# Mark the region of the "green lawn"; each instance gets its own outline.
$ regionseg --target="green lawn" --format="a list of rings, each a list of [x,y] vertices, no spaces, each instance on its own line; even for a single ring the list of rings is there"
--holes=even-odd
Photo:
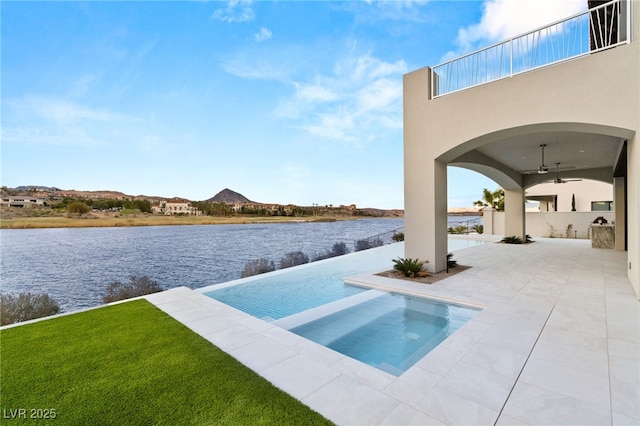
[[[54,409],[57,424],[165,424],[169,425],[242,424],[331,424],[328,420],[280,390],[145,300],[138,300],[0,331],[0,415],[2,424],[34,423],[9,417],[21,416],[20,409],[25,409],[26,416],[51,414]]]

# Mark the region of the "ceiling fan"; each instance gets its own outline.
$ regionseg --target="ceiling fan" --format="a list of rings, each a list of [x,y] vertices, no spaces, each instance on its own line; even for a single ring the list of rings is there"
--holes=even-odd
[[[536,169],[530,170],[525,170],[519,171],[519,173],[528,174],[532,174],[536,173],[540,174],[544,174],[548,173],[548,168],[545,164],[544,159],[544,153],[545,147],[548,145],[544,144],[540,144],[541,152],[541,162],[540,166]]]
[[[559,176],[559,167],[560,163],[557,162],[555,163],[556,167],[556,177],[554,180],[546,181],[549,182],[553,182],[554,184],[565,183],[575,181],[580,181],[583,179],[561,179]]]
[[[549,168],[545,164],[545,150],[546,144],[540,144],[541,152],[541,162],[540,166],[536,169],[532,170],[524,170],[519,172],[519,173],[528,174],[535,174],[533,173],[542,174],[546,174],[549,172]],[[573,167],[565,167],[561,169],[564,170],[575,168]],[[556,169],[558,169],[558,164],[560,163],[556,163]]]

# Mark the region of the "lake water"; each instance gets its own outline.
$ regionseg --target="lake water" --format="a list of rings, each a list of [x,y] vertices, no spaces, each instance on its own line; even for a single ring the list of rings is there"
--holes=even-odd
[[[0,284],[2,293],[46,292],[59,303],[63,312],[99,305],[108,285],[115,281],[127,282],[131,275],[146,275],[157,281],[166,289],[181,286],[196,288],[237,279],[248,261],[263,257],[273,260],[277,264],[286,253],[299,250],[310,256],[329,250],[338,242],[344,242],[352,250],[355,241],[395,230],[403,226],[403,219],[361,219],[347,221],[308,223],[139,227],[0,230]]]

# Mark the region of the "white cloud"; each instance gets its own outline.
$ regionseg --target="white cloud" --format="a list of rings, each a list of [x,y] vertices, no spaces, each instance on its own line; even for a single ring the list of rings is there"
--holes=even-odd
[[[260,28],[259,32],[255,34],[255,38],[257,42],[262,42],[271,38],[272,38],[272,32],[268,29],[264,27]]]
[[[56,145],[73,145],[89,147],[105,144],[103,133],[108,129],[113,129],[115,124],[131,123],[139,121],[135,118],[101,109],[94,108],[76,103],[67,99],[41,96],[27,96],[19,99],[7,99],[5,103],[2,131],[2,140],[11,143],[51,144]]]
[[[418,22],[424,22],[426,18],[421,12],[420,8],[427,4],[431,0],[365,0],[365,4],[371,8],[372,13],[366,15],[366,19],[373,21]],[[358,2],[352,2],[353,7],[358,7]],[[364,14],[359,17],[363,19]]]
[[[386,79],[373,80],[370,84],[363,88],[357,93],[358,109],[364,112],[369,111],[374,111],[383,109],[394,103],[398,98],[402,96],[402,88],[396,80]]]
[[[317,73],[306,79],[300,79],[294,83],[296,90],[293,96],[281,104],[279,111],[281,117],[290,120],[297,126],[306,130],[312,134],[325,138],[353,143],[362,143],[380,136],[380,131],[402,129],[402,75],[408,71],[404,61],[389,63],[367,54],[353,57],[347,57],[336,61],[331,72]]]
[[[292,62],[288,55],[293,53],[290,50],[285,52],[283,48],[270,51],[268,55],[256,48],[252,48],[245,51],[236,51],[231,55],[221,60],[220,65],[222,69],[231,74],[241,78],[266,80],[289,81],[289,75],[295,72],[296,62]]]
[[[456,43],[458,47],[455,52],[448,52],[445,56],[444,60],[466,53],[496,42],[502,41],[577,13],[586,10],[587,2],[583,0],[485,0],[481,22],[459,29],[458,36]]]
[[[226,7],[218,9],[213,13],[212,18],[215,19],[230,23],[237,23],[250,21],[255,18],[255,13],[252,7],[254,2],[251,0],[233,0],[228,2]]]
[[[1,139],[6,143],[32,144],[39,145],[76,146],[87,147],[95,147],[103,144],[103,142],[97,139],[78,128],[69,128],[62,132],[53,132],[49,129],[36,125],[30,126],[3,126],[1,130]]]
[[[84,120],[97,121],[108,121],[123,117],[120,115],[103,110],[92,108],[63,99],[40,97],[26,97],[22,103],[22,107],[28,108],[36,114],[48,121],[60,124],[67,124]]]
[[[357,41],[347,40],[343,44],[329,43],[317,43],[310,47],[306,45],[295,45],[269,44],[268,48],[251,46],[245,50],[235,51],[221,62],[221,67],[226,71],[240,78],[268,80],[290,86],[294,90],[279,97],[273,114],[293,128],[298,128],[325,139],[354,143],[361,143],[386,136],[385,132],[390,130],[396,133],[402,126],[402,76],[409,70],[404,60],[386,61],[366,51],[362,52]]]
[[[313,85],[304,86],[299,84],[295,84],[297,91],[297,95],[300,99],[304,99],[310,102],[330,102],[338,99],[339,95],[333,91],[329,88],[318,85]]]

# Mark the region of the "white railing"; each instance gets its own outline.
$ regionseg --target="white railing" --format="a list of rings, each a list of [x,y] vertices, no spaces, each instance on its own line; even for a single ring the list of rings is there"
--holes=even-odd
[[[434,98],[553,64],[614,47],[630,42],[631,21],[630,0],[614,0],[607,3],[508,40],[438,65],[431,69],[431,97]]]

